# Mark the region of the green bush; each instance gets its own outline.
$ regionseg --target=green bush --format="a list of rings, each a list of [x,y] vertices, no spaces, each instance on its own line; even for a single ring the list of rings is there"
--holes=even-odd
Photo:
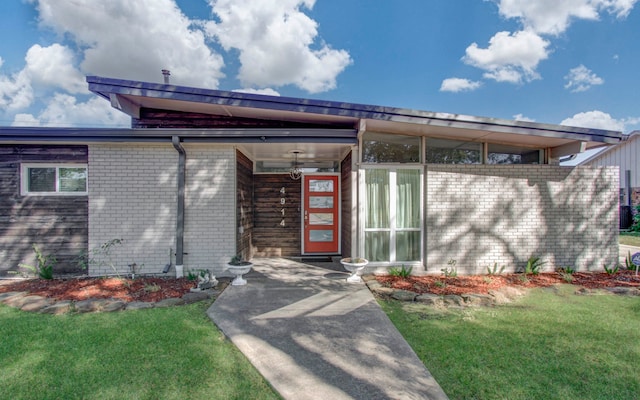
[[[412,271],[412,267],[410,265],[408,268],[403,265],[402,264],[401,268],[395,267],[393,267],[389,269],[389,273],[391,276],[395,276],[403,278],[406,278],[410,276]]]
[[[529,274],[538,275],[542,266],[547,263],[542,261],[540,257],[532,256],[527,260],[527,263],[525,269],[525,274]]]
[[[19,264],[19,266],[28,270],[35,275],[42,279],[50,280],[53,279],[53,266],[57,263],[57,259],[52,255],[44,255],[40,250],[36,244],[33,244],[33,248],[36,255],[36,260],[37,264],[35,266],[23,263]]]

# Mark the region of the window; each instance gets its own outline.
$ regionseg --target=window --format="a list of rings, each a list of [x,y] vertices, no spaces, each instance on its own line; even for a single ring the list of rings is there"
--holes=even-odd
[[[373,262],[393,263],[398,262],[416,262],[422,259],[422,205],[421,201],[422,179],[421,169],[396,168],[386,169],[373,168],[363,170],[365,174],[364,181],[366,197],[364,215],[365,219],[364,228],[364,257]]]
[[[372,132],[365,132],[363,139],[363,150],[362,161],[366,163],[419,163],[421,151],[421,138],[416,136],[411,136],[392,134],[384,134]]]
[[[84,164],[23,164],[21,174],[21,189],[22,195],[87,195],[87,166]]]
[[[449,164],[480,164],[482,161],[482,143],[460,141],[456,140],[439,139],[433,138],[426,138],[426,163]]]
[[[487,164],[541,164],[542,150],[529,148],[514,146],[495,144],[488,144]]]

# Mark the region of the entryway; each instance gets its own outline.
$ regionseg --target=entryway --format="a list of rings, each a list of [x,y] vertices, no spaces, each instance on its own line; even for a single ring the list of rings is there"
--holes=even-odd
[[[302,183],[303,211],[303,227],[302,231],[303,239],[302,255],[323,254],[340,254],[340,205],[339,174],[330,175],[303,175]]]

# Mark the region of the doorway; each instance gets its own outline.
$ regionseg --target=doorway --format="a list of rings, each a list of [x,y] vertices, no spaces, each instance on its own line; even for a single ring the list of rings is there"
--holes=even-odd
[[[302,254],[340,254],[340,201],[339,174],[323,174],[321,175],[303,175],[303,219],[302,223],[303,227]]]

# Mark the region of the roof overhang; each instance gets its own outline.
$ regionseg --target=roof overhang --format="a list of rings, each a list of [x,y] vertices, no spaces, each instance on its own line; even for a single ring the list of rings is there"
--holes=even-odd
[[[379,106],[242,93],[186,87],[164,84],[123,80],[90,76],[86,78],[91,91],[109,100],[113,106],[137,119],[142,108],[161,109],[245,118],[251,118],[322,124],[329,126],[349,124],[371,131],[488,142],[554,149],[557,157],[576,153],[592,148],[620,143],[622,132],[520,121],[516,121]]]
[[[87,79],[90,91],[108,100],[113,107],[135,118],[140,118],[141,109],[154,109],[206,114],[220,116],[301,123],[316,127],[312,129],[270,129],[258,128],[236,129],[165,129],[159,128],[127,129],[39,128],[0,128],[0,142],[100,142],[165,142],[177,135],[185,142],[237,143],[255,156],[261,153],[265,158],[276,157],[278,153],[287,153],[292,147],[310,153],[316,148],[333,146],[341,151],[357,143],[357,135],[367,131],[505,144],[528,147],[550,149],[550,155],[554,158],[580,153],[588,149],[617,144],[622,140],[622,132],[520,121],[516,121],[370,105],[242,93],[100,77],[91,75]]]

